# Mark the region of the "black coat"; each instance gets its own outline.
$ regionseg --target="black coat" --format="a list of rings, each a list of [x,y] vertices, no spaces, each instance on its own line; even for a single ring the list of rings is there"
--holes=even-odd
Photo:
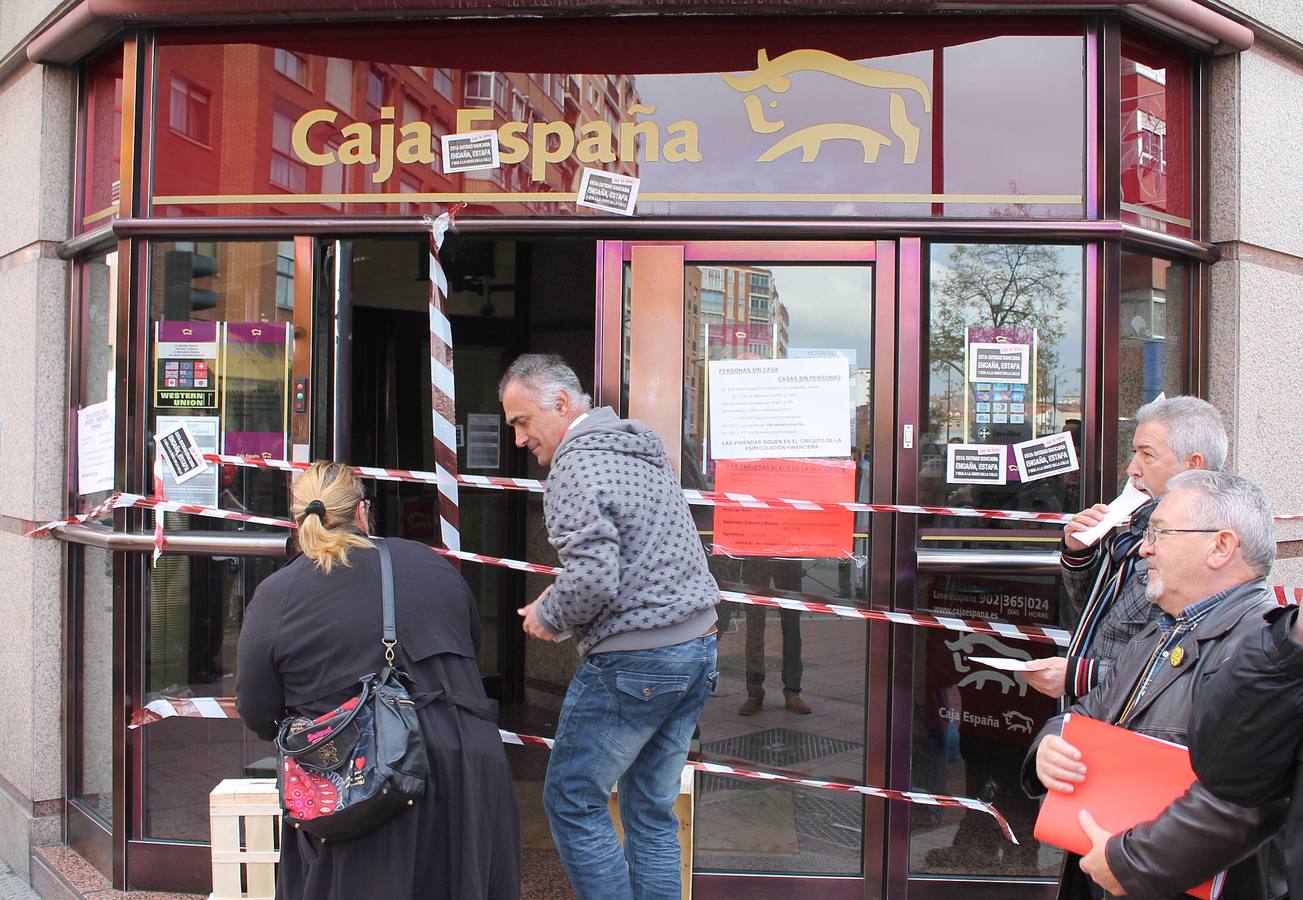
[[[1273,610],[1265,615],[1266,625],[1248,639],[1231,662],[1204,682],[1196,694],[1190,747],[1193,766],[1201,782],[1218,797],[1247,806],[1260,806],[1291,797],[1284,836],[1289,896],[1303,899],[1303,757],[1303,648],[1289,634],[1299,612],[1295,606]]]
[[[1265,855],[1256,851],[1277,830],[1285,812],[1278,803],[1254,809],[1218,798],[1197,781],[1157,817],[1111,837],[1106,850],[1109,867],[1132,900],[1178,900],[1187,888],[1203,883],[1225,868],[1228,872],[1221,900],[1262,900],[1266,895]],[[1135,704],[1127,729],[1187,746],[1194,690],[1211,674],[1234,659],[1242,643],[1258,630],[1262,615],[1276,603],[1271,592],[1259,579],[1232,589],[1176,646],[1182,650],[1178,665],[1164,664],[1158,669],[1143,697]],[[1070,707],[1069,712],[1116,724],[1132,688],[1143,673],[1161,635],[1159,622],[1151,622],[1125,648],[1101,684]],[[1058,892],[1059,900],[1082,900],[1090,895],[1091,880],[1079,870],[1079,856],[1067,854]],[[1035,754],[1043,738],[1062,731],[1062,714],[1049,720],[1034,740],[1023,766],[1023,786],[1036,797],[1046,792],[1035,772]]]
[[[451,705],[432,703],[418,710],[433,772],[425,795],[411,808],[374,831],[352,840],[323,844],[287,826],[283,829],[277,896],[283,900],[356,900],[367,897],[467,900],[516,900],[520,883],[520,830],[514,783],[495,723]],[[262,738],[272,739],[288,707],[310,717],[326,713],[357,693],[357,679],[382,667],[380,580],[377,550],[351,550],[348,567],[337,567],[327,576],[302,556],[262,582],[245,617],[238,649],[237,705],[244,723]],[[449,564],[423,544],[389,538],[394,571],[397,634],[403,653],[400,663],[415,680],[415,691],[429,691],[446,682],[452,695],[473,705],[487,703],[476,660],[480,636],[478,612],[469,587]]]

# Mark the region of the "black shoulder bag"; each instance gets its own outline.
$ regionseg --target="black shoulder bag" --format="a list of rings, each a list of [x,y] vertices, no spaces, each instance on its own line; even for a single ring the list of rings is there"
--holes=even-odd
[[[396,635],[392,560],[384,541],[378,543],[382,586],[384,669],[360,678],[360,695],[317,719],[294,715],[283,722],[275,741],[281,761],[279,776],[282,803],[287,821],[324,842],[355,838],[373,830],[413,804],[423,794],[430,771],[426,745],[409,688],[410,677],[395,667]]]

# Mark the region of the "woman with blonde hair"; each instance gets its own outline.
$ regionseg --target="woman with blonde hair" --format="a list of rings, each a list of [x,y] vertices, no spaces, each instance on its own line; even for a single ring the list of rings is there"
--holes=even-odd
[[[520,834],[514,785],[496,725],[496,704],[485,696],[477,664],[481,628],[473,596],[459,573],[424,544],[398,539],[385,539],[392,559],[399,658],[395,664],[409,675],[432,770],[423,796],[407,809],[374,830],[350,840],[324,843],[284,824],[276,895],[283,900],[355,900],[362,897],[515,900],[520,890]],[[246,727],[270,741],[287,715],[321,716],[358,695],[358,679],[383,667],[380,557],[369,531],[369,504],[361,481],[342,463],[316,462],[294,482],[292,505],[301,555],[261,583],[246,614],[238,648],[237,705]]]

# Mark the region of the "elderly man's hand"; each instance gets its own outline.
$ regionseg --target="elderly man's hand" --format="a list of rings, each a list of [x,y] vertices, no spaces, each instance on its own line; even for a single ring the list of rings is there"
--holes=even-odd
[[[1050,790],[1066,793],[1072,793],[1076,784],[1084,782],[1086,771],[1084,763],[1080,762],[1080,752],[1072,745],[1058,735],[1051,735],[1043,739],[1037,749],[1036,758],[1036,774],[1043,785]]]
[[[1070,551],[1078,551],[1084,549],[1086,545],[1074,536],[1077,533],[1093,527],[1103,520],[1109,509],[1107,505],[1101,503],[1080,512],[1064,526],[1065,544]]]
[[[1113,896],[1125,896],[1126,892],[1109,867],[1106,851],[1107,843],[1112,835],[1096,823],[1092,815],[1087,810],[1080,810],[1078,818],[1081,825],[1093,844],[1089,853],[1082,858],[1079,864],[1082,871],[1086,874],[1107,893]]]
[[[543,640],[551,640],[557,635],[543,623],[539,613],[539,608],[541,603],[551,589],[550,587],[525,608],[518,609],[518,613],[523,619],[522,628],[528,635]]]
[[[1066,658],[1056,656],[1030,661],[1028,669],[1021,673],[1023,680],[1035,690],[1053,699],[1061,698],[1065,692]]]

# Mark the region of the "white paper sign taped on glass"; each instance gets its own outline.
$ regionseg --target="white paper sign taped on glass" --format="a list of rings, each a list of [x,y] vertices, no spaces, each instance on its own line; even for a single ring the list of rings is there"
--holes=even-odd
[[[948,444],[947,449],[947,482],[954,484],[973,484],[1002,485],[1006,484],[1005,445],[961,444]]]
[[[639,178],[608,173],[601,170],[584,167],[577,202],[578,206],[630,216],[634,215],[634,210],[640,185]]]
[[[1028,384],[1029,367],[1030,345],[1023,343],[973,343],[968,346],[969,381],[978,382]]]
[[[460,172],[495,169],[500,167],[499,145],[497,131],[484,131],[445,135],[441,137],[443,157],[444,174],[450,174]]]
[[[166,462],[163,468],[164,496],[168,499],[177,502],[216,507],[218,503],[219,467],[207,464],[201,472],[192,474],[182,483],[177,481]],[[199,454],[219,452],[220,418],[215,416],[202,417],[158,416],[156,423],[156,438],[176,432],[178,428],[184,428]]]
[[[467,414],[468,438],[466,449],[466,465],[468,469],[498,469],[501,462],[501,447],[502,421],[499,416],[490,414]]]
[[[77,460],[78,464],[78,494],[83,495],[112,490],[114,485],[114,419],[113,400],[109,399],[78,410]]]
[[[155,440],[163,459],[176,482],[182,484],[204,472],[208,464],[186,424],[182,422],[165,432],[160,432],[155,435]]]
[[[851,429],[848,415],[850,370],[845,359],[838,357],[817,359],[765,359],[709,362],[710,455],[715,459],[804,458],[849,457],[851,444]]]
[[[1012,445],[1021,481],[1028,482],[1076,471],[1080,468],[1070,433],[1062,432]]]

